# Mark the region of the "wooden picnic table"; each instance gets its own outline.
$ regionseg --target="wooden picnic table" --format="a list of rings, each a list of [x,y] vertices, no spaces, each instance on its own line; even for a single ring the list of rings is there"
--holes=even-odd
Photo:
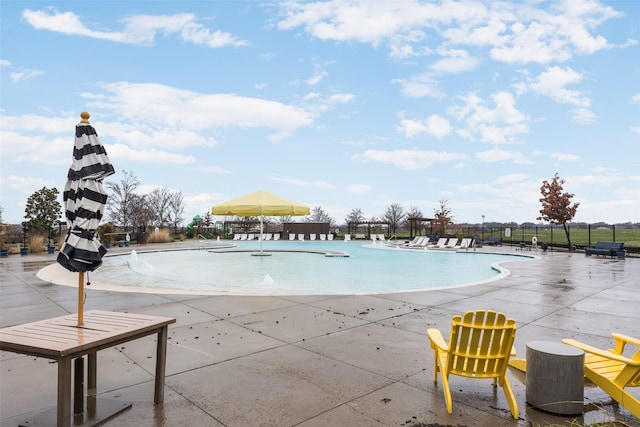
[[[97,384],[97,351],[111,347],[156,333],[157,340],[154,400],[155,404],[163,402],[168,332],[168,325],[176,322],[174,318],[115,312],[92,310],[84,313],[84,323],[78,326],[78,314],[73,314],[0,329],[0,350],[51,359],[58,361],[57,405],[55,409],[57,427],[69,427],[73,421],[75,425],[86,425],[87,418],[102,417],[102,421],[131,406],[130,404],[115,405],[106,403],[105,407],[111,405],[110,409],[100,410],[100,400],[94,401],[91,409],[93,413],[78,417],[84,412],[84,355],[88,356],[87,386],[89,395],[95,396]],[[72,387],[72,360],[75,360],[74,383]],[[72,418],[71,402],[72,388],[74,393],[74,409]],[[89,422],[101,422],[96,419]]]

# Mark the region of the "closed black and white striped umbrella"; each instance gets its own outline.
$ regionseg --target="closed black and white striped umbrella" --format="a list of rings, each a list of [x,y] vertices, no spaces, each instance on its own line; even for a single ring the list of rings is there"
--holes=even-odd
[[[106,152],[99,140],[95,130],[89,123],[90,114],[84,111],[81,115],[82,120],[76,127],[75,143],[73,153],[73,161],[68,173],[68,179],[63,194],[68,230],[66,238],[57,259],[58,263],[68,270],[75,272],[93,271],[101,265],[103,257],[107,251],[97,238],[97,229],[104,212],[107,199],[107,195],[102,186],[102,179],[115,173],[114,169],[109,160]]]

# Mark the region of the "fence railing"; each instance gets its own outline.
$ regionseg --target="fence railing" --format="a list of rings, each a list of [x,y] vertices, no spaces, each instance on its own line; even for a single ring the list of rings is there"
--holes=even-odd
[[[529,244],[535,236],[538,244],[545,243],[550,246],[568,248],[569,244],[566,234],[562,225],[541,225],[532,227],[525,227],[515,226],[507,227],[463,226],[459,231],[466,236],[478,236],[483,240],[491,236],[501,236],[505,242],[516,244],[523,242]],[[636,225],[619,225],[594,226],[589,224],[583,225],[568,224],[571,245],[578,249],[594,245],[597,241],[623,242],[628,251],[640,253],[640,228]]]

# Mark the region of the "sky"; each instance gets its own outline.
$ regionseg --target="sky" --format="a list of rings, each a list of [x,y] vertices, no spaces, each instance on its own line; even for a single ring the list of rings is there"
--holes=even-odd
[[[105,181],[120,182],[126,170],[138,177],[140,195],[161,187],[183,192],[186,224],[195,214],[204,215],[215,204],[261,189],[325,210],[339,225],[353,209],[360,209],[366,218],[381,217],[392,203],[431,216],[444,199],[456,223],[537,222],[541,183],[559,175],[579,206],[574,222],[640,223],[640,1],[496,1],[338,0],[320,1],[1,1],[0,6],[0,200],[5,223],[22,223],[27,198],[42,187],[63,189],[71,162],[75,129],[82,111],[87,111],[117,173]]]

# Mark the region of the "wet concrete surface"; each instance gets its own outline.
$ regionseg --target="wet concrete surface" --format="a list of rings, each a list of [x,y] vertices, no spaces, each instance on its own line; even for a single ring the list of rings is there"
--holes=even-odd
[[[502,390],[493,388],[491,380],[476,380],[450,376],[454,414],[447,414],[441,386],[433,383],[433,354],[425,334],[427,328],[437,327],[447,338],[451,317],[468,310],[487,309],[500,310],[517,321],[516,343],[517,357],[525,358],[527,341],[572,338],[603,348],[610,348],[612,331],[640,338],[640,260],[586,257],[581,253],[538,252],[536,260],[503,264],[512,272],[507,278],[482,285],[406,293],[354,296],[228,296],[125,293],[88,289],[85,310],[100,309],[176,317],[177,322],[170,326],[164,405],[153,405],[153,379],[155,363],[155,337],[147,337],[98,352],[98,394],[102,397],[132,402],[134,406],[103,425],[108,426],[441,426],[536,426],[608,423],[623,426],[640,426],[640,421],[589,382],[585,387],[585,414],[566,417],[545,413],[525,403],[526,374],[510,368],[508,375],[519,405],[520,419],[512,419]],[[0,259],[0,326],[4,327],[77,312],[77,288],[50,284],[36,277],[36,271],[55,261],[56,254],[33,254]],[[49,360],[0,351],[0,426],[13,427],[56,402],[57,365]],[[169,245],[144,245],[134,249],[161,249]],[[133,248],[116,248],[110,252],[129,251]],[[640,390],[630,390],[640,398]],[[494,249],[511,252],[513,248]]]

